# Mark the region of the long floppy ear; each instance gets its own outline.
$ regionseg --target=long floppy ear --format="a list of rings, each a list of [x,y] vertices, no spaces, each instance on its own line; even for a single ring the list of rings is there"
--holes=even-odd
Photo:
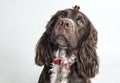
[[[54,49],[52,48],[55,48],[51,40],[52,31],[55,24],[56,17],[54,15],[48,23],[46,27],[46,31],[44,32],[42,36],[39,40],[36,46],[36,50],[35,63],[40,66],[45,65],[49,65],[51,63],[52,59],[52,53]]]
[[[85,78],[91,78],[93,77],[98,73],[99,67],[98,57],[96,51],[97,37],[97,32],[93,25],[92,26],[91,22],[88,22],[88,24],[86,28],[87,30],[87,32],[88,33],[84,34],[88,36],[84,36],[83,40],[81,41],[80,41],[79,45],[79,49],[77,57],[77,68],[78,68],[77,70],[79,75],[83,76]]]

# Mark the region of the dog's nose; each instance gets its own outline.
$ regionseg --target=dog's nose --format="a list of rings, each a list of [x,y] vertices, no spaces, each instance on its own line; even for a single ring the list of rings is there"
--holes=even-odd
[[[61,19],[60,18],[59,23],[58,25],[60,26],[60,28],[70,29],[72,27],[72,23],[71,20],[67,19]]]

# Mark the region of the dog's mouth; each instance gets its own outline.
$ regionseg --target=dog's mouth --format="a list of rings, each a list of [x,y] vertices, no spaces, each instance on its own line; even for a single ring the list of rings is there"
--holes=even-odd
[[[60,35],[58,35],[57,37],[56,35],[55,41],[58,45],[60,47],[67,47],[68,44],[66,38],[64,36]]]

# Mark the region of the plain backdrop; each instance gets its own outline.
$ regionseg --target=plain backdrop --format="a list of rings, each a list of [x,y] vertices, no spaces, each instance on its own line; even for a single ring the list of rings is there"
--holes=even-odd
[[[65,9],[67,8],[71,8],[75,5],[79,5],[80,7],[80,11],[82,11],[89,18],[96,28],[98,32],[98,41],[97,48],[98,46],[97,52],[100,59],[100,70],[98,75],[93,79],[92,78],[93,83],[120,83],[120,52],[120,1],[118,0],[0,0],[0,83],[37,83],[40,74],[43,67],[39,67],[35,65],[34,61],[35,53],[35,46],[38,40],[42,34],[45,30],[45,27],[47,23],[51,17],[53,15],[59,10]]]

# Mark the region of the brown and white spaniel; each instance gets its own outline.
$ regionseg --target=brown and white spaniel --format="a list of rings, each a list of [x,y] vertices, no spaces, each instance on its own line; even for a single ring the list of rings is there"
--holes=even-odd
[[[76,6],[72,8],[74,9],[67,9],[58,11],[50,20],[46,26],[46,30],[43,34],[41,38],[39,40],[36,46],[36,52],[35,63],[40,66],[44,66],[43,70],[40,76],[38,83],[91,83],[90,78],[91,78],[95,77],[98,72],[99,68],[98,57],[96,53],[97,36],[97,32],[95,28],[90,21],[86,16],[86,15],[79,11],[80,7],[78,6]]]

